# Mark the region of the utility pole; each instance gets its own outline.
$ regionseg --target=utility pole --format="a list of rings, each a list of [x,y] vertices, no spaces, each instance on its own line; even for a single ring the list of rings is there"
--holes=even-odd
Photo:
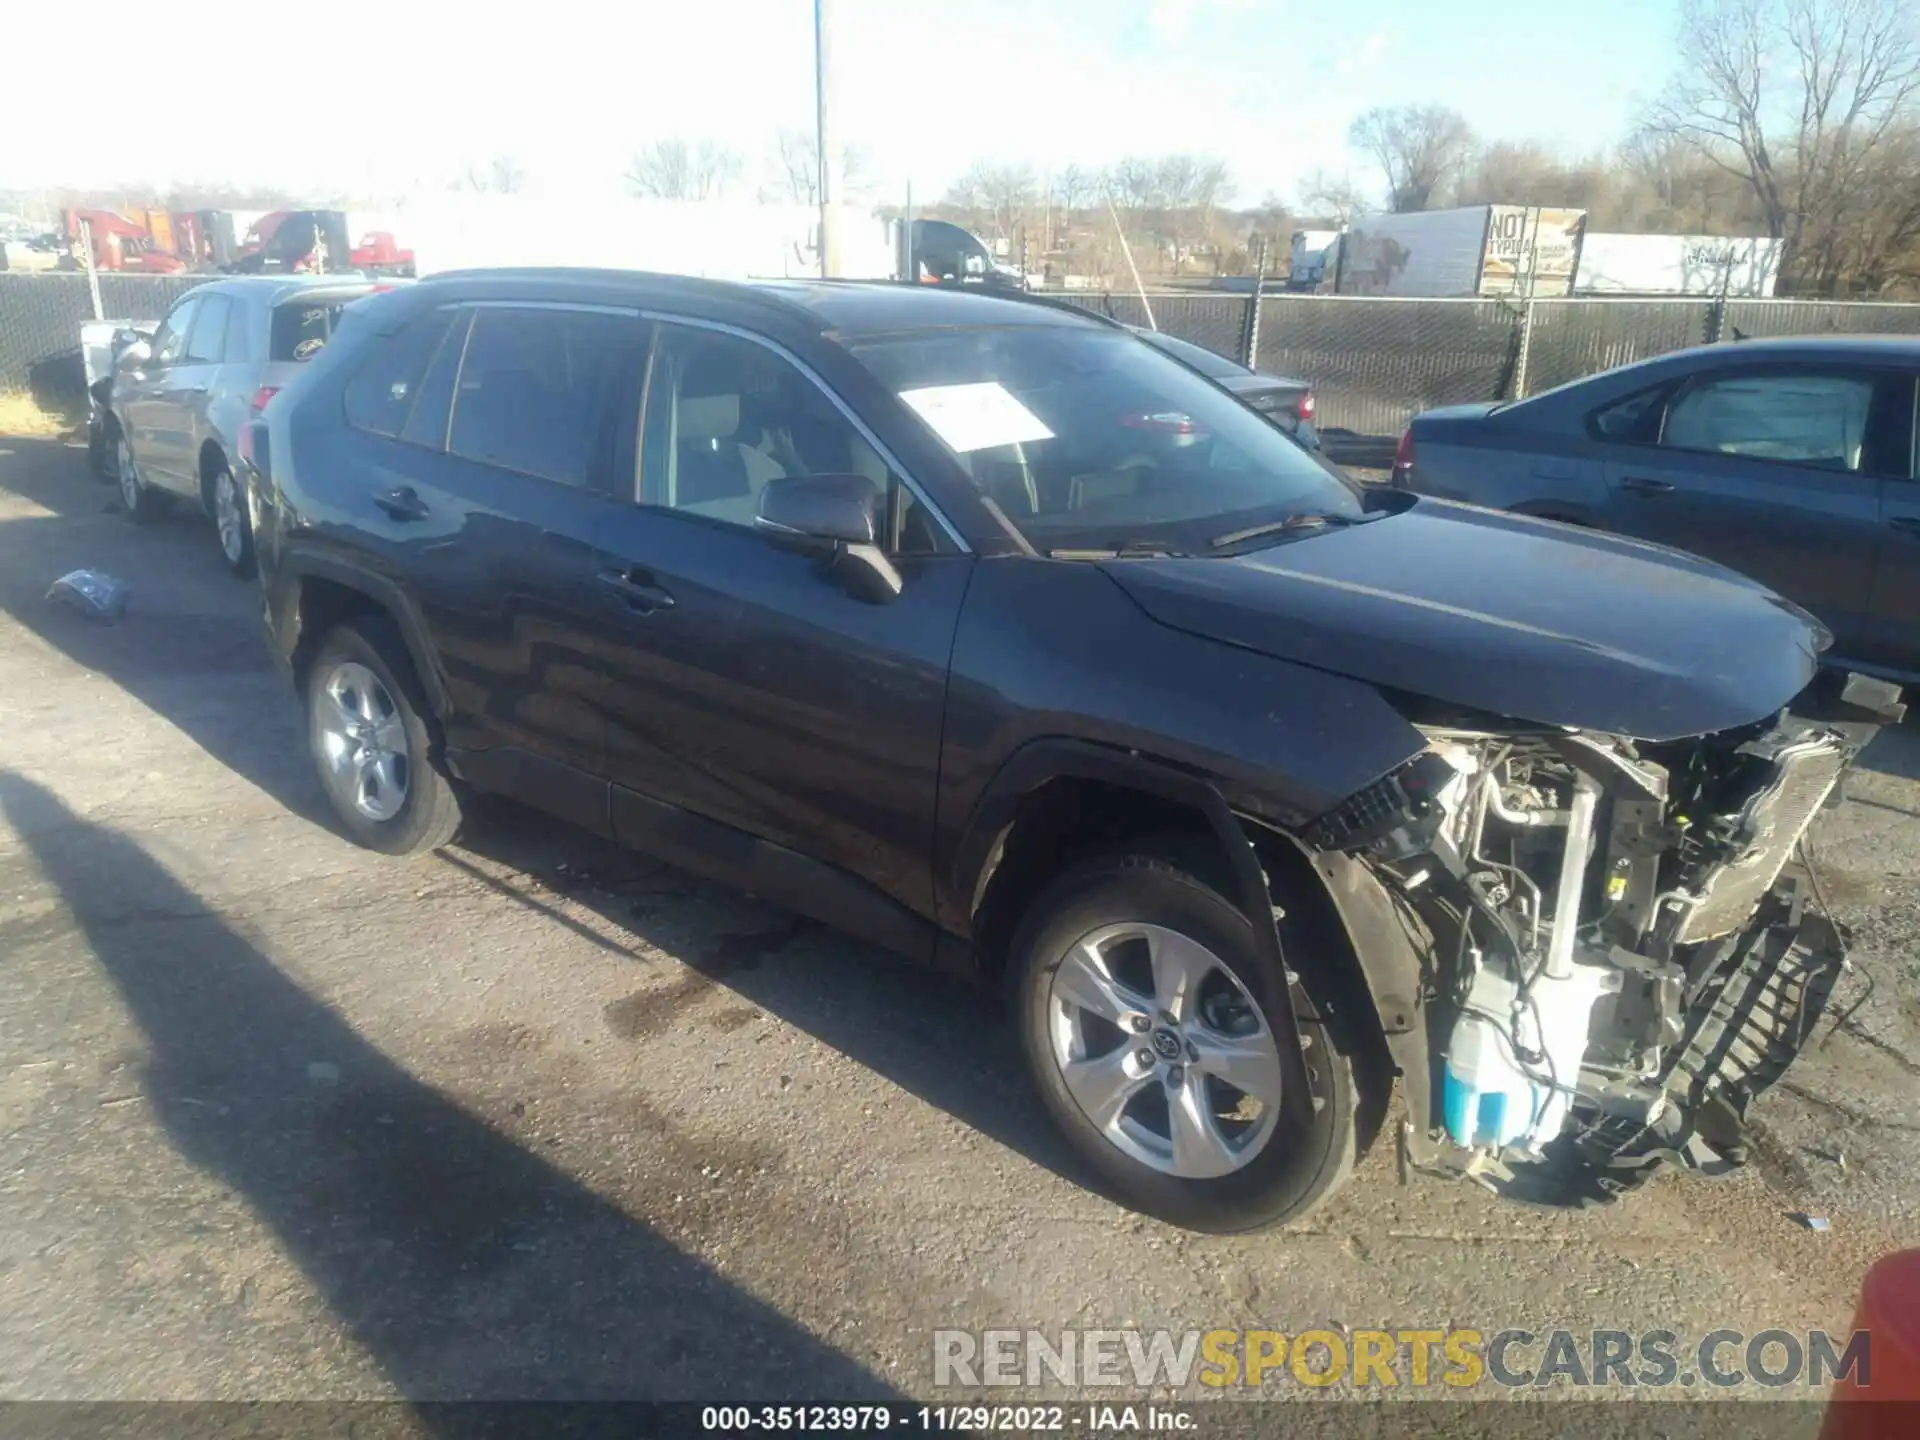
[[[831,0],[814,0],[816,52],[817,129],[816,138],[819,170],[820,228],[820,260],[822,278],[832,278],[840,273],[840,252],[838,228],[839,182],[839,151],[833,123],[831,47]]]

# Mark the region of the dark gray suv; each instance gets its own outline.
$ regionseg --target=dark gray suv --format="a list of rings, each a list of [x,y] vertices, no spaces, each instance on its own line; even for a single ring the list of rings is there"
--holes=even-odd
[[[1236,1230],[1300,1214],[1338,1185],[1379,1128],[1397,1075],[1410,1118],[1398,1137],[1408,1163],[1563,1202],[1618,1192],[1666,1158],[1709,1170],[1739,1163],[1745,1106],[1780,1075],[1820,1011],[1842,959],[1791,858],[1802,829],[1874,729],[1900,713],[1889,686],[1818,671],[1825,634],[1804,612],[1732,572],[1665,550],[1346,482],[1212,383],[1117,326],[1052,304],[918,287],[793,282],[752,287],[612,272],[453,273],[350,307],[333,342],[244,436],[270,638],[303,697],[313,759],[342,827],[365,845],[400,855],[449,842],[471,791],[504,793],[912,956],[1008,988],[1038,1091],[1091,1173],[1126,1202],[1189,1227]]]

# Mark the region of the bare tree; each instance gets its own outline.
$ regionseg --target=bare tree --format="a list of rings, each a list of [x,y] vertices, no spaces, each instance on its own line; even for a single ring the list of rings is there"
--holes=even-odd
[[[798,204],[818,205],[820,179],[817,136],[802,128],[784,127],[777,134],[770,163],[773,178],[770,185],[761,187],[763,198],[776,198]],[[862,189],[866,181],[865,153],[851,146],[841,150],[840,171],[841,201],[845,200]]]
[[[1682,0],[1679,71],[1647,120],[1652,133],[1679,141],[1743,181],[1751,190],[1767,233],[1785,242],[1784,266],[1801,288],[1831,291],[1840,283],[1850,252],[1855,263],[1864,213],[1875,208],[1886,186],[1911,187],[1914,178],[1894,164],[1920,120],[1920,45],[1908,0]]]
[[[1331,220],[1337,226],[1347,226],[1367,209],[1364,193],[1349,173],[1336,174],[1319,168],[1309,175],[1300,188],[1300,207],[1309,214]]]
[[[1039,185],[1031,165],[980,161],[971,166],[949,189],[946,199],[948,205],[964,210],[975,223],[990,226],[997,236],[1009,236],[1039,199]]]
[[[1162,173],[1159,161],[1153,157],[1129,156],[1115,162],[1104,172],[1102,187],[1106,198],[1120,211],[1137,212],[1156,207],[1162,199],[1161,185]]]
[[[1069,164],[1052,176],[1053,201],[1061,208],[1065,220],[1070,222],[1074,212],[1090,204],[1098,193],[1098,180],[1094,174],[1075,164]]]
[[[1389,208],[1396,212],[1425,210],[1463,166],[1473,149],[1473,132],[1462,115],[1444,106],[1430,104],[1374,108],[1360,115],[1349,128],[1349,142],[1378,164],[1386,183]]]
[[[743,167],[741,155],[710,140],[689,141],[678,137],[654,142],[634,155],[625,177],[630,192],[640,198],[699,201],[721,198],[738,179]]]
[[[525,173],[511,156],[497,155],[483,164],[469,162],[453,181],[452,189],[484,193],[513,194],[524,189]]]

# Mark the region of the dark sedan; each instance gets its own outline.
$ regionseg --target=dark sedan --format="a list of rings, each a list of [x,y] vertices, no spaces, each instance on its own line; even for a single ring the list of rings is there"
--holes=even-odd
[[[1587,378],[1519,402],[1448,407],[1417,416],[1400,443],[1392,483],[1415,492],[1599,528],[1693,552],[1740,570],[1809,609],[1835,633],[1830,661],[1909,682],[1920,681],[1920,485],[1916,485],[1916,384],[1920,377],[1920,338],[1827,338],[1733,342],[1684,351]]]
[[[1320,450],[1320,440],[1314,424],[1315,399],[1308,381],[1263,374],[1200,346],[1156,330],[1134,327],[1136,335],[1223,386],[1291,435],[1309,450]]]

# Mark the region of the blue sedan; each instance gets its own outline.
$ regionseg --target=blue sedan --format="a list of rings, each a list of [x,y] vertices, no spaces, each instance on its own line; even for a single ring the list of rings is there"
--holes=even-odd
[[[1829,661],[1907,682],[1920,682],[1920,485],[1916,481],[1916,405],[1920,390],[1920,338],[1833,338],[1743,341],[1687,350],[1587,378],[1518,402],[1447,407],[1417,416],[1400,442],[1391,484],[1420,493],[1593,527],[1692,552],[1743,572],[1816,614],[1836,636]]]

